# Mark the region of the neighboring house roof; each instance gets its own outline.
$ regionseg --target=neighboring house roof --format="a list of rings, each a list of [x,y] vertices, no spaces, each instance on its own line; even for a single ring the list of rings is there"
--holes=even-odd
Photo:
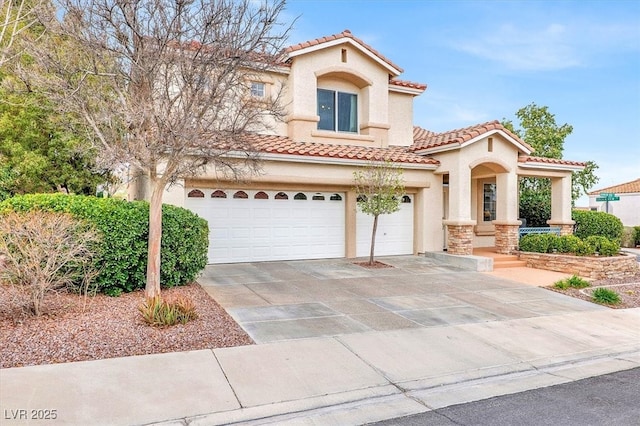
[[[621,193],[640,193],[640,179],[636,179],[636,180],[596,190],[588,193],[588,195],[599,195],[600,192]]]
[[[335,45],[345,43],[349,43],[378,61],[384,64],[396,76],[404,72],[404,70],[376,50],[352,34],[350,30],[347,29],[340,33],[318,38],[293,45],[283,49],[287,59],[298,55],[324,47],[323,45]]]
[[[362,161],[379,160],[386,160],[398,163],[420,165],[437,167],[440,163],[435,159],[412,153],[407,151],[407,147],[395,146],[384,148],[377,148],[362,146],[328,144],[322,143],[296,142],[285,136],[252,134],[248,140],[255,146],[257,150],[263,153],[290,156],[296,156],[315,157],[321,159],[332,159]]]
[[[495,120],[488,122],[468,127],[440,133],[435,133],[416,126],[414,128],[414,142],[410,149],[411,151],[428,153],[433,152],[439,152],[459,148],[494,133],[500,133],[507,139],[528,155],[533,151],[532,147],[506,128],[499,121]]]

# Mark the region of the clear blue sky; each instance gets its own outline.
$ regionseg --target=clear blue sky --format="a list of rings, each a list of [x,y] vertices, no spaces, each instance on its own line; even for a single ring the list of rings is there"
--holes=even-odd
[[[582,161],[593,160],[600,166],[596,173],[601,178],[595,189],[640,178],[640,0],[571,1],[389,0],[289,0],[283,19],[290,21],[297,17],[289,40],[291,44],[349,30],[406,71],[399,78],[428,84],[427,91],[415,99],[413,123],[433,131],[445,131],[493,120],[511,119],[517,125],[515,111],[531,103],[548,107],[559,125],[566,123],[573,126],[573,132],[565,141],[564,159]],[[588,201],[583,197],[577,205],[587,205]]]

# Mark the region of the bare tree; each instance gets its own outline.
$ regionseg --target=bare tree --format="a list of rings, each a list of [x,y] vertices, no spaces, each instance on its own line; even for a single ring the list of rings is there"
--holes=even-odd
[[[363,169],[354,172],[355,190],[358,195],[357,205],[363,213],[373,216],[373,223],[369,261],[369,265],[374,265],[375,240],[379,216],[382,214],[392,214],[400,209],[401,198],[404,194],[404,185],[402,175],[402,170],[389,161],[373,161]]]
[[[21,49],[14,49],[14,45],[19,38],[21,34],[27,31],[37,23],[36,11],[44,2],[37,0],[0,0],[0,67],[20,53]]]
[[[150,201],[150,217],[146,296],[152,298],[160,293],[160,255],[162,224],[162,200],[164,189],[178,179],[196,175],[209,166],[226,178],[238,178],[257,171],[257,156],[246,133],[264,131],[276,119],[282,118],[281,89],[275,85],[269,96],[257,98],[250,94],[251,82],[260,81],[280,66],[277,55],[282,49],[290,27],[277,22],[285,0],[266,1],[240,0],[61,0],[61,11],[42,19],[53,41],[57,36],[74,43],[74,52],[58,48],[56,43],[35,43],[31,53],[36,59],[42,77],[37,85],[55,99],[62,109],[82,117],[101,152],[102,161],[111,164],[124,164],[138,171],[139,182],[148,182],[148,191],[141,191]]]

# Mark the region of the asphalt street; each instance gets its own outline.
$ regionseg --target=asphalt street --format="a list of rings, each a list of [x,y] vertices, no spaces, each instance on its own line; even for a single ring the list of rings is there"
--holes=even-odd
[[[484,400],[465,404],[456,405],[424,413],[370,424],[377,426],[446,426],[451,425],[480,426],[484,425],[499,426],[539,426],[543,425],[564,426],[607,425],[625,426],[640,425],[640,368],[627,370],[568,383]]]

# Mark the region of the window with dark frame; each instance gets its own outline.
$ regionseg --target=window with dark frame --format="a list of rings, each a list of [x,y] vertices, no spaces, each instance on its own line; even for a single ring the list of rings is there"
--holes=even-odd
[[[342,132],[357,133],[358,129],[357,95],[353,94],[323,89],[317,89],[317,111],[320,118],[318,125],[318,130],[325,130]]]
[[[485,183],[483,186],[483,221],[488,222],[496,220],[496,183]]]

